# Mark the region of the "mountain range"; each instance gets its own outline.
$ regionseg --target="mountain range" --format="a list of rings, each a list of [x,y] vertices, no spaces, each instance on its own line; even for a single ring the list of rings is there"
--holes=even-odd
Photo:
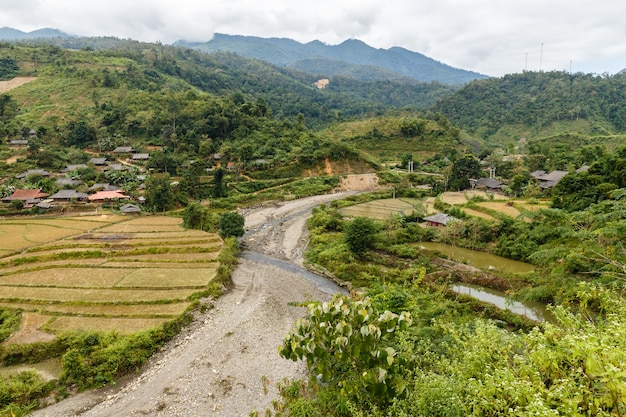
[[[56,29],[46,28],[38,29],[31,32],[23,32],[23,31],[7,27],[2,27],[0,30],[0,40],[10,40],[8,41],[19,40],[35,39],[44,38],[68,38],[73,36]]]
[[[464,84],[476,79],[489,78],[485,75],[452,67],[421,54],[399,47],[384,49],[374,48],[359,40],[349,39],[338,45],[328,45],[317,40],[304,44],[287,38],[263,38],[251,36],[216,34],[210,41],[202,43],[195,42],[177,41],[174,45],[184,46],[208,52],[226,51],[269,62],[275,65],[289,67],[330,77],[335,76],[346,76],[362,80],[399,80],[404,78],[427,82],[436,81],[447,84]]]
[[[250,36],[216,34],[209,42],[188,42],[181,39],[172,45],[200,50],[207,53],[222,52],[232,52],[244,57],[257,59],[285,68],[291,68],[323,77],[342,77],[365,81],[396,81],[406,83],[417,82],[437,82],[450,85],[462,85],[476,79],[489,78],[485,75],[453,67],[437,61],[422,54],[399,47],[384,49],[374,48],[357,39],[349,39],[337,45],[328,45],[317,40],[304,44],[291,39],[281,38],[265,38]],[[0,30],[0,41],[29,41],[45,39],[78,39],[82,37],[70,35],[57,29],[45,28],[27,32],[3,26]]]

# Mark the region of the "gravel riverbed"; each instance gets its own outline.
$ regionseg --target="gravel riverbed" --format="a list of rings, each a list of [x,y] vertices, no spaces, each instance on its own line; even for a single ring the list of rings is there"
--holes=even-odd
[[[35,416],[58,417],[99,417],[152,416],[161,417],[228,416],[237,417],[246,416],[256,410],[261,416],[278,396],[276,385],[281,380],[306,377],[305,364],[285,360],[278,355],[278,347],[297,319],[306,313],[305,308],[293,306],[301,301],[328,300],[339,288],[328,282],[312,280],[296,268],[285,268],[271,262],[272,257],[295,265],[302,265],[302,253],[306,245],[306,221],[312,207],[346,196],[351,193],[343,192],[273,204],[245,211],[247,233],[242,242],[248,250],[265,255],[265,261],[261,261],[252,256],[242,256],[232,275],[232,288],[218,300],[205,300],[209,308],[203,312],[195,312],[194,322],[158,351],[138,373],[127,377],[114,386],[79,394],[35,412]]]

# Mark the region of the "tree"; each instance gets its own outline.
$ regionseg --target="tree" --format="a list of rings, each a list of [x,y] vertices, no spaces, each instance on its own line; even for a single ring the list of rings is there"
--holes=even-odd
[[[480,161],[473,155],[467,154],[455,161],[452,167],[449,183],[449,188],[453,191],[457,191],[469,188],[470,184],[468,179],[473,178],[479,178],[481,170]]]
[[[73,122],[69,124],[69,130],[67,138],[69,145],[80,146],[86,146],[96,141],[97,135],[96,130],[88,125],[86,121],[81,120],[75,123]]]
[[[145,195],[147,206],[156,212],[165,211],[171,209],[174,205],[175,196],[171,186],[171,182],[169,174],[154,174],[149,177],[146,182],[146,188]]]
[[[371,248],[375,241],[375,234],[377,231],[377,227],[371,219],[364,217],[357,217],[346,225],[344,228],[344,234],[346,243],[351,251],[358,256],[363,256],[367,250]]]
[[[224,171],[222,167],[218,168],[214,171],[214,197],[216,198],[220,198],[225,196],[225,191],[223,181],[225,172]]]
[[[219,217],[216,213],[212,213],[207,207],[203,207],[200,203],[193,202],[187,206],[183,212],[183,224],[185,228],[192,229],[196,229],[206,231],[215,231],[219,222]]]
[[[219,220],[219,224],[220,234],[223,238],[232,237],[241,237],[245,232],[244,228],[245,222],[245,218],[241,215],[235,212],[227,212],[222,214]]]

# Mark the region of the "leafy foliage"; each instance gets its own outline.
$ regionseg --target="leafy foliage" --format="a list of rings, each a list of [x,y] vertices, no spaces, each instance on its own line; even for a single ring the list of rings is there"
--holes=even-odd
[[[219,219],[219,227],[220,235],[225,238],[230,237],[241,237],[245,232],[244,228],[245,220],[243,216],[236,212],[226,212],[221,215]]]
[[[363,256],[368,249],[372,248],[375,240],[375,234],[377,231],[377,226],[371,219],[364,217],[358,217],[345,225],[343,230],[345,235],[345,240],[350,250],[358,256]]]
[[[19,328],[21,321],[21,317],[22,317],[20,313],[9,309],[0,309],[0,341],[4,341],[15,331]]]
[[[162,212],[171,209],[175,203],[173,190],[171,186],[171,180],[169,174],[155,174],[150,176],[146,182],[146,188],[145,197],[147,206],[156,212]]]
[[[308,317],[297,322],[293,331],[288,335],[280,349],[281,356],[293,360],[305,359],[310,371],[320,376],[323,383],[331,382],[344,392],[352,394],[362,390],[369,391],[372,395],[372,401],[384,403],[402,392],[405,385],[401,375],[402,364],[396,356],[396,351],[390,342],[394,332],[402,331],[411,325],[410,313],[395,314],[387,310],[381,313],[376,311],[370,300],[366,299],[354,301],[346,297],[334,296],[330,302],[310,305]],[[335,380],[333,374],[343,369],[348,369],[361,377],[357,381]]]
[[[456,160],[453,164],[449,180],[449,186],[452,191],[457,191],[469,188],[470,184],[469,179],[473,178],[475,179],[481,177],[481,169],[480,162],[474,155],[468,154]]]

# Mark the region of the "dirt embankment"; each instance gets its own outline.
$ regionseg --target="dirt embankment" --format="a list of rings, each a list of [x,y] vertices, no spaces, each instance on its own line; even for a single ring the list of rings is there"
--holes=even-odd
[[[193,324],[155,354],[142,370],[120,382],[117,386],[83,393],[36,412],[34,416],[59,417],[106,417],[145,416],[167,417],[245,416],[256,409],[260,416],[277,396],[276,384],[284,378],[296,378],[305,376],[305,364],[284,360],[278,354],[278,347],[297,318],[307,313],[303,307],[295,307],[294,303],[313,300],[327,300],[335,290],[334,286],[310,280],[302,272],[245,258],[241,259],[233,274],[233,288],[221,298],[211,301],[212,308],[203,313],[198,312]],[[245,215],[247,232],[243,243],[259,252],[301,265],[301,255],[306,243],[305,221],[312,207],[351,194],[338,193],[279,203],[247,211]]]

